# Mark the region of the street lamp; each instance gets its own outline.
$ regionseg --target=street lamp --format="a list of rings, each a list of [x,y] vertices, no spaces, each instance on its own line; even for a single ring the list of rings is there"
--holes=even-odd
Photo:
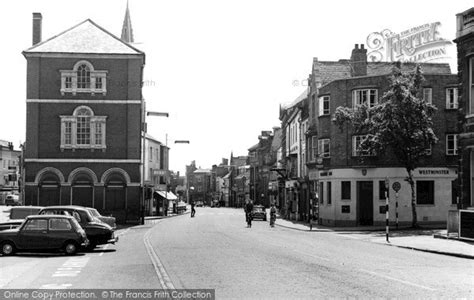
[[[142,109],[143,109],[143,130],[142,143],[142,173],[141,180],[142,194],[140,207],[141,215],[140,221],[141,225],[144,225],[145,221],[145,161],[146,147],[145,145],[147,129],[146,126],[146,116],[152,116],[169,117],[169,113],[161,112],[145,111],[145,102],[143,101]]]

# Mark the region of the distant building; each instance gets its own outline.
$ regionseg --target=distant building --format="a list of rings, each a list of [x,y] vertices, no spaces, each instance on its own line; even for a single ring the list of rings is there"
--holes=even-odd
[[[460,195],[460,200],[458,208],[465,208],[474,206],[474,109],[474,7],[461,13],[457,14],[457,25],[456,40],[458,57],[458,75],[460,87],[459,90],[459,106],[460,110],[459,119],[462,131],[460,135],[460,170],[459,175]]]
[[[27,61],[27,114],[25,160],[25,205],[44,205],[73,204],[94,207],[106,214],[113,214],[119,222],[138,222],[140,217],[141,199],[140,181],[142,108],[143,102],[141,84],[145,58],[145,54],[88,19],[45,41],[41,40],[42,17],[40,13],[33,13],[33,46],[22,52]]]
[[[19,183],[21,171],[20,170],[20,166],[21,150],[14,150],[13,143],[4,140],[0,140],[0,204],[4,202],[4,197],[7,193],[14,192],[19,192]]]
[[[169,163],[169,148],[148,134],[145,135],[145,170],[144,174],[145,196],[145,211],[147,215],[157,215],[159,211],[163,212],[168,205],[168,201],[163,200],[158,197],[154,197],[154,193],[158,191],[167,191],[170,182]],[[170,193],[169,196],[165,192],[164,196],[168,196],[174,199],[174,195]]]

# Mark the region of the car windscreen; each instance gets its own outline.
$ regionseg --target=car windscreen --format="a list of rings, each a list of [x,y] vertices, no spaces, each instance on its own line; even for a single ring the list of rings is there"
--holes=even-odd
[[[99,217],[101,216],[97,210],[95,209],[88,209],[88,210],[91,214],[91,215],[95,217]]]
[[[253,211],[259,212],[264,210],[264,208],[262,207],[255,207],[254,206]]]

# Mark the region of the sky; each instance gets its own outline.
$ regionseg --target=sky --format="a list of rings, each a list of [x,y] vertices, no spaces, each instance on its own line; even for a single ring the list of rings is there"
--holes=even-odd
[[[456,37],[456,14],[473,7],[472,0],[440,1],[379,1],[251,0],[180,0],[166,1],[128,0],[135,42],[134,46],[146,53],[143,94],[149,111],[169,112],[169,118],[147,117],[148,133],[170,147],[170,169],[184,173],[185,167],[194,159],[198,167],[208,168],[231,156],[248,155],[247,149],[256,144],[261,131],[281,125],[279,119],[279,105],[294,101],[306,88],[305,80],[311,71],[313,57],[324,60],[348,59],[355,44],[365,43],[369,34],[387,29],[397,33],[426,23],[441,22],[440,36],[450,41]],[[26,114],[26,61],[21,52],[31,46],[32,12],[41,12],[43,17],[43,41],[89,18],[113,34],[120,37],[127,0],[83,0],[79,1],[59,0],[3,1],[0,24],[2,38],[0,49],[4,71],[0,73],[0,140],[12,141],[16,149],[25,140]],[[456,47],[448,46],[448,59],[452,72],[456,73]],[[191,144],[174,144],[174,140],[189,140]]]

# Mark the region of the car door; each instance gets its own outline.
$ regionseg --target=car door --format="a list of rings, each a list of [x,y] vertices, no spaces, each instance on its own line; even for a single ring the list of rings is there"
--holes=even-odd
[[[53,249],[58,249],[62,247],[65,241],[72,237],[73,237],[73,229],[71,224],[68,219],[60,218],[51,218],[49,221],[49,247]]]
[[[44,249],[48,248],[49,241],[48,236],[48,220],[40,218],[35,218],[33,219],[28,219],[22,227],[19,232],[18,239],[18,247],[22,249]]]

